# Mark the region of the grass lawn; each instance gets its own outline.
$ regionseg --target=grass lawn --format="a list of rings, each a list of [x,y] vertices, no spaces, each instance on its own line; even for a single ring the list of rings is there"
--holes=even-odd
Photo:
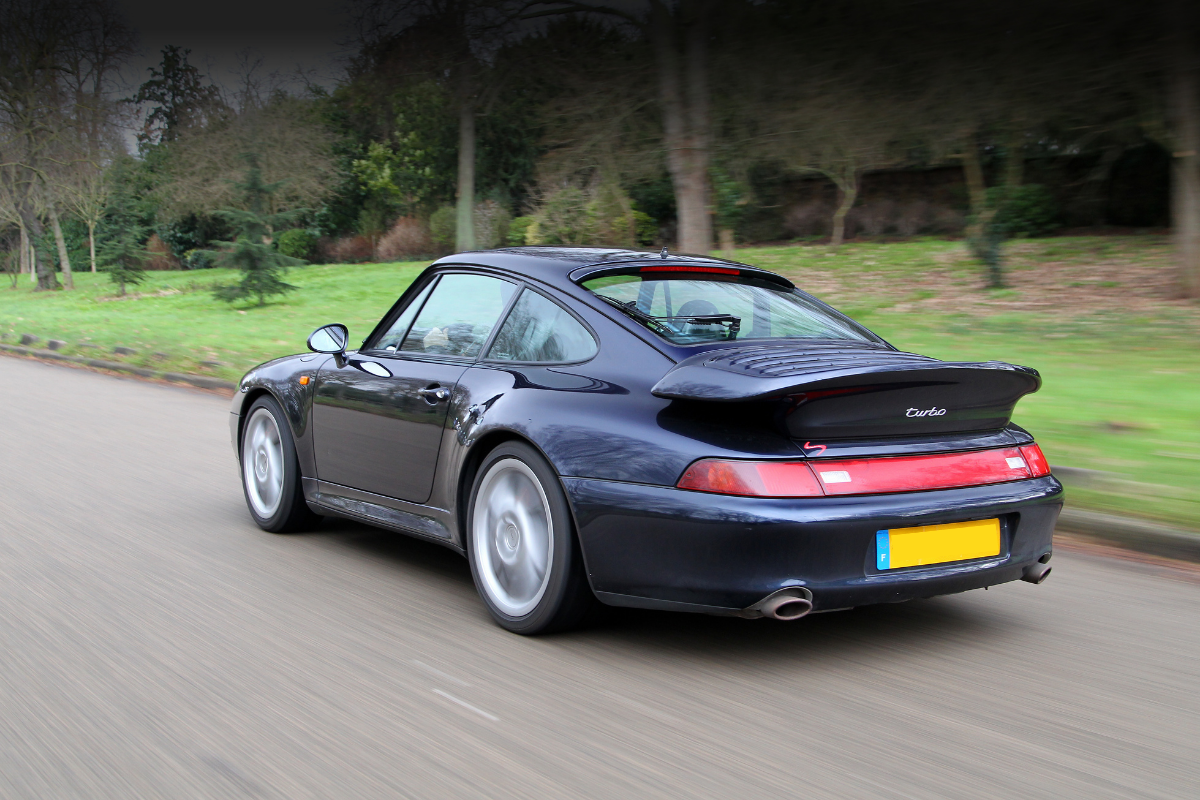
[[[1015,420],[1034,432],[1053,464],[1100,471],[1103,475],[1071,487],[1071,501],[1088,507],[1158,518],[1200,528],[1200,305],[1171,299],[1170,250],[1165,236],[1056,237],[1010,244],[1010,289],[994,291],[980,289],[980,269],[970,262],[961,243],[933,239],[895,243],[850,243],[832,257],[823,246],[794,246],[739,249],[738,259],[784,273],[800,286],[850,314],[901,348],[953,360],[1003,360],[1033,366],[1043,374],[1044,389],[1020,402]],[[118,300],[105,275],[77,274],[75,292],[33,293],[25,275],[16,290],[0,289],[0,333],[63,339],[72,351],[110,356],[115,344],[137,349],[127,362],[236,380],[247,368],[266,359],[303,350],[306,336],[321,323],[340,321],[350,326],[353,342],[362,338],[425,264],[316,265],[292,270],[287,278],[298,290],[261,308],[231,307],[212,298],[210,286],[232,279],[222,271],[151,273],[129,298]]]

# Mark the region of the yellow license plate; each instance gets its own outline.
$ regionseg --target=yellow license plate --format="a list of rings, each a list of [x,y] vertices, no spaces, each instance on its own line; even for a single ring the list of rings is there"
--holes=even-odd
[[[877,569],[882,570],[967,560],[999,555],[1001,546],[999,519],[984,520],[877,531],[876,537]]]

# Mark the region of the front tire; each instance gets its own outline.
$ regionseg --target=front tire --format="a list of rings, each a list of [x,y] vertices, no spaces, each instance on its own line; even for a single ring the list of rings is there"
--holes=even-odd
[[[277,533],[294,532],[312,527],[319,519],[305,503],[297,455],[289,426],[279,404],[270,395],[256,399],[248,411],[242,433],[240,452],[241,477],[248,508],[256,524],[264,530]]]
[[[528,635],[565,630],[578,624],[595,601],[587,580],[567,501],[554,471],[535,449],[523,443],[510,441],[487,454],[476,475],[468,511],[466,536],[472,575],[479,592],[495,621],[507,630]]]

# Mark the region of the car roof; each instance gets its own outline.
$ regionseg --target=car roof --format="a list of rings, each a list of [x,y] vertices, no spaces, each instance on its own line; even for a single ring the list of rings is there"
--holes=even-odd
[[[573,286],[571,274],[585,267],[603,267],[650,262],[657,264],[732,266],[758,272],[767,272],[758,268],[713,257],[611,248],[555,246],[522,246],[483,251],[469,251],[441,258],[432,264],[431,268],[455,265],[471,265],[495,268],[564,288]]]

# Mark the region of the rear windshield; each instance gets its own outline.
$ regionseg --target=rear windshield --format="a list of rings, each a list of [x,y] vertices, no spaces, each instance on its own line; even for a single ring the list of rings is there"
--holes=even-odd
[[[585,288],[617,307],[636,321],[672,343],[682,345],[746,339],[825,339],[880,342],[878,338],[857,324],[830,311],[797,292],[759,280],[742,276],[704,275],[684,273],[676,276],[644,276],[636,274],[601,277],[581,282]]]

